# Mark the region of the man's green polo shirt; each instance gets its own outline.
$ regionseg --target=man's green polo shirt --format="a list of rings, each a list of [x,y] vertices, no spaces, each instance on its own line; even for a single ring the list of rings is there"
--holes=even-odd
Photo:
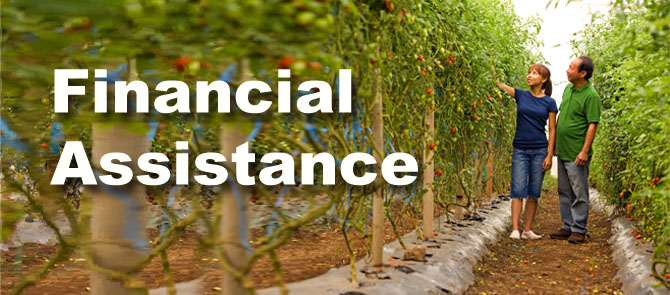
[[[556,133],[556,151],[559,159],[565,161],[574,161],[582,149],[584,144],[589,123],[596,123],[600,121],[601,105],[601,99],[589,81],[585,85],[577,89],[573,89],[573,84],[569,83],[565,88],[559,110],[559,115]],[[588,155],[590,161],[592,154],[592,149],[589,149]]]

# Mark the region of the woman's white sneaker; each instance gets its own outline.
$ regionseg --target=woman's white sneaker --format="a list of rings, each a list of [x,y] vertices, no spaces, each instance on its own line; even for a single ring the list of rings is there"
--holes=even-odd
[[[525,231],[521,236],[521,238],[526,239],[540,239],[543,237],[540,235],[535,234],[533,231]]]
[[[520,232],[517,230],[515,230],[510,234],[510,238],[515,239],[520,239]]]

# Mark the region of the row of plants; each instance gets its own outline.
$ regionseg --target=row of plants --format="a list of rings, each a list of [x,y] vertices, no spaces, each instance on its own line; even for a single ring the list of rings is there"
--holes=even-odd
[[[92,154],[96,154],[96,133],[108,126],[122,126],[131,133],[152,133],[151,151],[166,153],[173,167],[176,140],[189,140],[192,154],[221,150],[219,131],[232,124],[244,134],[252,134],[251,149],[260,154],[276,151],[305,153],[327,151],[339,159],[355,151],[373,153],[407,152],[421,163],[416,183],[405,188],[385,187],[384,215],[394,223],[408,215],[418,222],[422,209],[422,195],[432,189],[437,206],[451,210],[457,205],[472,208],[488,198],[481,192],[487,178],[493,178],[497,192],[504,192],[509,170],[515,104],[495,88],[489,68],[494,64],[502,81],[521,88],[528,65],[542,62],[535,36],[540,28],[535,21],[522,23],[509,1],[492,0],[402,1],[190,1],[112,1],[96,4],[73,1],[3,1],[3,97],[2,112],[3,128],[2,167],[7,189],[25,194],[30,199],[25,209],[48,221],[58,214],[66,214],[73,230],[71,236],[59,236],[59,254],[51,258],[40,272],[14,287],[16,293],[39,281],[53,265],[71,256],[76,249],[89,247],[92,229],[89,224],[96,201],[93,190],[84,190],[79,208],[63,198],[63,191],[49,184],[49,172],[65,140],[81,140]],[[141,79],[152,89],[160,80],[205,81],[224,80],[234,88],[247,79],[268,80],[274,92],[252,98],[277,101],[276,69],[291,68],[292,94],[301,81],[317,79],[337,85],[337,69],[348,68],[353,72],[353,105],[351,114],[282,114],[273,109],[256,117],[234,111],[230,114],[119,115],[93,113],[93,78],[84,82],[91,93],[73,99],[70,114],[53,114],[53,68],[107,68],[109,81]],[[192,203],[192,214],[180,219],[170,208],[170,187],[146,187],[141,197],[163,206],[171,225],[153,243],[148,255],[127,269],[115,270],[91,261],[91,269],[132,288],[143,289],[133,274],[155,256],[167,260],[166,252],[185,228],[201,220],[209,229],[209,235],[202,239],[203,247],[219,254],[220,266],[250,293],[255,287],[249,276],[251,268],[260,257],[270,257],[276,267],[278,286],[283,287],[281,270],[274,251],[286,243],[297,229],[329,211],[339,220],[344,234],[353,229],[372,239],[369,229],[372,194],[383,183],[362,187],[351,187],[338,177],[335,187],[303,186],[290,197],[301,198],[311,205],[307,213],[296,220],[284,215],[277,205],[277,188],[257,185],[247,190],[250,197],[273,207],[278,225],[256,241],[243,265],[235,265],[225,256],[226,244],[217,242],[222,211],[220,194],[207,187],[192,185],[181,195]],[[383,104],[384,146],[373,145],[372,111],[380,96]],[[397,189],[405,193],[400,216],[391,216],[391,197]],[[165,284],[174,289],[168,262],[164,264]],[[436,176],[429,188],[421,185],[425,172]],[[328,194],[328,203],[313,202],[315,195]],[[493,172],[485,168],[489,154],[493,155]],[[455,195],[464,194],[466,204],[456,204]],[[25,179],[34,184],[34,191],[23,186]],[[425,118],[434,116],[432,127]],[[421,169],[432,163],[432,171]],[[353,262],[355,255],[347,246]],[[59,232],[55,223],[47,223]],[[150,98],[162,94],[151,92]],[[360,174],[368,168],[358,167]]]
[[[593,58],[596,68],[592,81],[601,97],[604,108],[594,144],[595,154],[592,164],[592,180],[611,204],[615,205],[625,216],[636,223],[636,228],[631,234],[638,239],[655,243],[653,274],[665,287],[670,287],[670,140],[670,88],[670,2],[666,1],[617,1],[609,15],[602,16],[582,32],[580,40],[573,44],[576,52]]]

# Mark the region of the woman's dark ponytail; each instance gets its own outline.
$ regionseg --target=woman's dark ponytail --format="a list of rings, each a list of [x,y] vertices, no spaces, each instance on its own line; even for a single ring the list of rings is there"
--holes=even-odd
[[[552,81],[549,79],[548,79],[543,83],[542,88],[544,90],[544,94],[547,96],[551,96],[552,92]]]

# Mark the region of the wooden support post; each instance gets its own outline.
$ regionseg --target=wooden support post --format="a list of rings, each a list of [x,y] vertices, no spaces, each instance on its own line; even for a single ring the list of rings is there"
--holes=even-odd
[[[91,229],[92,239],[97,242],[90,247],[93,263],[103,268],[125,273],[148,254],[148,243],[145,229],[146,217],[143,211],[146,203],[143,187],[138,183],[132,182],[126,185],[110,187],[103,184],[87,187],[92,198],[91,221]],[[103,155],[112,152],[119,152],[127,154],[133,160],[128,164],[135,174],[142,172],[137,165],[137,161],[140,156],[150,150],[149,142],[145,135],[126,131],[122,125],[105,128],[98,124],[93,124],[92,133],[92,163],[94,167],[100,167],[100,161]],[[98,295],[115,295],[142,294],[124,287],[120,281],[110,279],[107,275],[96,271],[91,271],[90,276],[91,294]],[[131,279],[137,275],[130,275]]]
[[[511,187],[511,177],[506,177],[505,180],[504,184],[505,184],[504,188],[503,193],[504,194],[506,195],[510,193]]]
[[[462,187],[460,183],[457,183],[456,186],[456,196],[461,196],[461,197],[465,196],[464,188]]]
[[[455,200],[457,204],[461,204],[465,197],[465,192],[463,187],[459,181],[457,184],[456,182],[456,193]],[[456,207],[455,210],[455,219],[457,220],[462,219],[463,215],[463,208],[461,207]],[[458,171],[460,172],[462,168],[459,168]]]
[[[427,190],[422,199],[423,203],[423,231],[424,239],[428,239],[432,234],[433,230],[434,210],[434,194],[433,190],[434,172],[434,162],[433,158],[434,154],[433,150],[428,149],[428,153],[424,152],[424,157],[423,162],[426,164],[423,175],[423,188]],[[428,145],[434,141],[434,110],[427,110],[426,113],[425,126],[427,133],[426,143]]]
[[[465,197],[461,195],[457,195],[455,201],[458,206],[455,209],[454,218],[455,220],[459,220],[463,219],[464,215],[464,209],[462,206],[465,202]]]
[[[458,145],[458,154],[462,157],[459,159],[457,159],[457,167],[456,171],[457,177],[462,179],[462,177],[461,173],[465,164],[465,154],[464,150],[466,150],[461,146],[463,145]],[[460,184],[462,183],[457,181],[456,186],[456,196],[463,196],[465,195],[463,186]]]
[[[493,163],[493,149],[490,145],[488,151],[488,158],[486,172],[487,170],[486,189],[486,197],[489,199],[494,199],[495,197],[493,194],[493,182],[494,178]]]
[[[126,185],[110,187],[103,184],[89,187],[92,200],[91,206],[91,238],[95,241],[89,250],[94,264],[103,268],[119,272],[126,273],[148,254],[148,245],[145,227],[147,219],[143,211],[146,203],[143,187],[138,183],[132,182]],[[106,153],[119,152],[127,154],[132,160],[129,165],[135,175],[142,172],[136,164],[139,157],[150,150],[150,143],[145,135],[127,131],[121,124],[106,128],[99,124],[92,124],[92,167],[100,167],[100,160]],[[90,274],[91,295],[114,295],[141,294],[141,292],[124,287],[121,281],[110,279],[108,275],[93,270]],[[128,62],[127,81],[137,80],[136,61],[132,57]],[[134,274],[128,278],[138,278]]]
[[[384,207],[384,195],[383,180],[381,174],[381,164],[385,155],[380,153],[384,153],[383,114],[382,79],[380,69],[376,68],[375,75],[375,95],[372,110],[372,131],[373,143],[379,153],[374,153],[374,155],[377,165],[375,165],[377,174],[377,182],[378,186],[373,196],[373,212],[372,210],[373,220],[372,247],[372,262],[373,266],[382,266],[383,262],[384,224],[383,205]]]
[[[222,217],[220,223],[220,237],[224,243],[222,247],[223,256],[235,270],[241,271],[245,265],[248,254],[242,243],[248,243],[242,239],[249,239],[247,208],[249,200],[249,190],[236,182],[235,171],[229,171],[229,178],[221,193],[221,211]],[[223,123],[220,127],[220,144],[221,152],[229,162],[232,158],[232,154],[238,146],[246,142],[248,138],[248,134],[244,134],[239,126],[233,123]],[[222,293],[228,295],[238,295],[247,293],[244,289],[240,281],[224,270],[223,275],[223,284]],[[246,59],[241,61],[240,72],[239,76],[241,81],[245,81],[249,79],[249,63]],[[237,190],[238,196],[234,195]]]
[[[478,208],[481,202],[482,194],[482,184],[483,184],[481,180],[482,176],[483,172],[482,174],[480,156],[478,152],[475,159],[475,172],[473,173],[475,178],[474,177],[473,198],[474,202],[473,203],[474,209]]]
[[[221,193],[221,212],[222,216],[220,224],[221,241],[225,241],[223,245],[223,255],[234,268],[241,271],[245,264],[246,260],[248,254],[242,244],[242,237],[249,237],[247,228],[239,226],[241,222],[248,224],[246,212],[249,199],[248,190],[236,182],[235,178],[230,170],[231,174]],[[232,124],[222,124],[220,131],[220,140],[221,152],[227,159],[231,159],[236,147],[246,142],[246,137],[241,132],[239,127]],[[223,294],[236,295],[246,293],[241,284],[234,276],[224,271],[223,276]],[[232,185],[235,185],[239,194],[240,200],[237,199]],[[242,204],[237,203],[241,200]]]

